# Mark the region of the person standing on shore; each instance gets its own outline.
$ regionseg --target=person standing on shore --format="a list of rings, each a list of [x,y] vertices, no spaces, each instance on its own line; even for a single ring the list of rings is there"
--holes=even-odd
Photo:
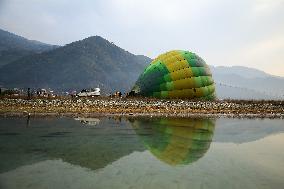
[[[31,98],[31,92],[29,87],[27,91],[28,99],[29,101]]]

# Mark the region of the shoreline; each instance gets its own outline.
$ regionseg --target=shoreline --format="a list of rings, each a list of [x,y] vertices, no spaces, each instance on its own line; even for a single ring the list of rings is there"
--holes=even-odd
[[[131,117],[135,116],[160,117],[196,117],[217,118],[221,117],[234,118],[267,118],[271,119],[276,118],[284,119],[284,101],[274,101],[230,100],[201,101],[160,99],[140,98],[81,98],[77,99],[67,98],[35,99],[28,100],[24,99],[18,99],[0,98],[0,117],[23,116],[35,116],[39,117],[46,116],[56,116],[75,117],[116,116]]]
[[[211,119],[218,118],[226,118],[247,119],[256,119],[254,118],[261,119],[284,119],[284,114],[230,114],[201,114],[197,113],[191,114],[173,114],[143,113],[129,114],[121,113],[117,113],[113,114],[109,113],[67,113],[69,112],[63,113],[52,113],[48,112],[44,113],[45,112],[37,113],[29,113],[31,114],[24,112],[25,113],[15,112],[9,112],[5,113],[1,112],[0,117],[28,117],[29,114],[31,118],[32,117],[68,117],[72,118],[79,117],[87,118],[106,117],[159,117],[180,118],[213,118]]]

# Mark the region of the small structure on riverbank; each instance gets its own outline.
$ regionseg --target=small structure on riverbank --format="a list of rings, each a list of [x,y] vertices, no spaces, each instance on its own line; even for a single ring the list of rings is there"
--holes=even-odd
[[[83,90],[74,96],[78,97],[94,97],[99,96],[101,95],[101,91],[100,88],[92,88],[88,89],[83,89]]]

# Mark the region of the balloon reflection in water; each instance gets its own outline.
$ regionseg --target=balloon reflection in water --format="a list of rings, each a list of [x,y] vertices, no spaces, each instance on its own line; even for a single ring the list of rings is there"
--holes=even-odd
[[[205,155],[210,146],[214,133],[215,121],[210,119],[179,118],[157,118],[145,119],[141,118],[141,119],[132,120],[132,125],[138,135],[139,135],[147,149],[155,156],[160,160],[168,164],[173,165],[177,165],[188,164],[198,160]]]

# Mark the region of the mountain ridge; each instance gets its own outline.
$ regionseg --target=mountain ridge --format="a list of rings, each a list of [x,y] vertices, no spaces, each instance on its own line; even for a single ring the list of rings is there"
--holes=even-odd
[[[0,67],[1,67],[14,61],[25,56],[31,55],[36,53],[40,53],[54,49],[58,47],[59,46],[47,44],[34,40],[30,40],[21,36],[14,34],[4,30],[0,29]]]
[[[211,65],[210,67],[213,73],[214,72],[216,74],[220,74],[218,73],[225,74],[223,73],[230,74],[236,74],[243,77],[248,78],[257,78],[274,77],[279,77],[270,74],[258,69],[254,68],[247,67],[243,66],[213,66]]]
[[[12,87],[21,87],[25,88],[29,87],[36,88],[44,87],[62,91],[63,90],[79,90],[83,88],[95,87],[99,86],[107,93],[109,93],[120,90],[124,92],[130,89],[131,84],[137,79],[139,73],[150,60],[144,57],[134,55],[99,36],[93,36],[82,40],[76,41],[59,48],[39,54],[24,57],[12,63],[0,68],[0,84]],[[24,80],[20,78],[25,78]]]
[[[259,70],[255,69],[252,70],[257,70],[256,74],[253,74],[249,76],[243,75],[247,73],[245,71],[233,72],[232,71],[228,72],[228,68],[225,69],[221,68],[217,72],[215,68],[211,69],[215,83],[217,83],[236,88],[249,89],[249,90],[257,92],[255,95],[255,98],[259,99],[259,96],[261,96],[265,99],[269,99],[270,96],[273,99],[284,99],[284,77],[277,76],[271,75]],[[229,98],[232,97],[227,95],[222,94],[221,96]],[[224,90],[224,86],[222,91],[229,94],[227,91]],[[244,71],[248,68],[244,67]],[[243,96],[242,94],[243,98],[245,98],[244,94]],[[253,95],[251,95],[250,98],[251,99]],[[235,90],[235,92],[239,92],[237,91]]]

